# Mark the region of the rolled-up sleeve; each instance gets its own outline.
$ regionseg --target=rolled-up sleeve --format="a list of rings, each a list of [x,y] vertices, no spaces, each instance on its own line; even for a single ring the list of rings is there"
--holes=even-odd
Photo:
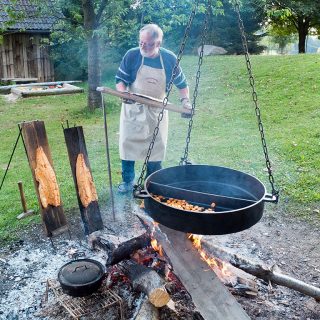
[[[182,89],[187,87],[188,86],[186,78],[179,64],[175,71],[175,67],[177,59],[176,55],[172,52],[164,49],[162,52],[163,52],[163,54],[165,66],[167,78],[167,91],[168,89],[168,85],[172,77],[173,76],[174,76],[173,83],[178,89]]]

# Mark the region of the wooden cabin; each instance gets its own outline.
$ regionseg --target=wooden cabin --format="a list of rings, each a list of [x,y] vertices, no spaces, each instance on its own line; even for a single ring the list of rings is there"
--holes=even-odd
[[[52,60],[50,58],[49,46],[44,41],[49,38],[51,28],[55,19],[48,17],[40,17],[35,14],[35,7],[27,0],[19,0],[14,4],[10,4],[11,0],[0,0],[0,28],[1,36],[4,38],[0,42],[0,82],[4,83],[11,82],[21,83],[32,82],[45,82],[54,81],[54,72]],[[18,13],[23,13],[26,18],[23,18],[12,25],[7,23],[11,21],[7,13],[8,7]]]

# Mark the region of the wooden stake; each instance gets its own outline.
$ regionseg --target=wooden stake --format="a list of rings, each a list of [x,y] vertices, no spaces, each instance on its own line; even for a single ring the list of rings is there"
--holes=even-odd
[[[23,212],[17,216],[18,221],[19,220],[28,216],[32,215],[34,212],[34,210],[28,210],[27,207],[25,196],[23,189],[23,186],[21,181],[19,181],[18,184],[20,195],[22,205],[23,209]]]

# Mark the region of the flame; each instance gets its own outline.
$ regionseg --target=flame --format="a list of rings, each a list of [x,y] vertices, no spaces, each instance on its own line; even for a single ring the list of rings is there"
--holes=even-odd
[[[228,264],[222,261],[221,262],[212,257],[209,256],[202,248],[201,242],[202,236],[203,235],[199,235],[189,234],[188,237],[193,244],[194,246],[198,251],[201,257],[218,276],[220,279],[222,276],[222,279],[232,277],[232,273],[230,272],[228,268]]]
[[[160,256],[163,256],[163,252],[162,247],[161,245],[158,245],[158,243],[156,239],[154,237],[151,241],[151,245],[154,250],[158,252]]]

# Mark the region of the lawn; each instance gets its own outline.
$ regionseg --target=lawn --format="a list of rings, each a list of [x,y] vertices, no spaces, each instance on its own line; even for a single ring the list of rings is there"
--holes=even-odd
[[[272,165],[275,182],[281,193],[279,205],[289,205],[292,214],[314,215],[320,208],[320,136],[319,80],[320,55],[296,55],[292,56],[251,56],[256,88],[269,155]],[[271,191],[265,167],[265,161],[247,74],[244,56],[217,56],[205,58],[202,67],[196,114],[194,120],[189,151],[190,160],[197,163],[226,166],[255,175],[265,183],[267,190]],[[66,148],[63,135],[62,124],[77,125],[83,126],[90,163],[101,206],[109,202],[108,180],[102,110],[98,109],[93,113],[89,113],[86,108],[86,94],[54,96],[26,98],[13,103],[0,96],[0,179],[4,174],[19,131],[17,124],[23,121],[40,120],[44,121],[63,203],[65,210],[77,207],[77,201]],[[18,222],[16,216],[22,212],[17,181],[23,181],[28,208],[39,211],[31,173],[22,143],[19,141],[9,170],[0,193],[0,241],[14,238],[15,231],[27,224],[40,221],[39,214]],[[118,152],[118,131],[120,107],[120,102],[116,97],[104,96],[106,101],[113,185],[117,185],[121,180],[121,169]],[[164,166],[177,165],[183,153],[188,129],[188,120],[181,118],[179,114],[171,113],[167,155]],[[194,86],[197,63],[197,57],[187,56],[182,58],[182,65],[190,84],[191,92]],[[114,87],[112,76],[115,70],[110,70],[110,77],[105,75],[104,85]],[[175,93],[171,97],[172,102],[177,103],[177,97]],[[137,165],[137,177],[139,176],[141,164]]]

